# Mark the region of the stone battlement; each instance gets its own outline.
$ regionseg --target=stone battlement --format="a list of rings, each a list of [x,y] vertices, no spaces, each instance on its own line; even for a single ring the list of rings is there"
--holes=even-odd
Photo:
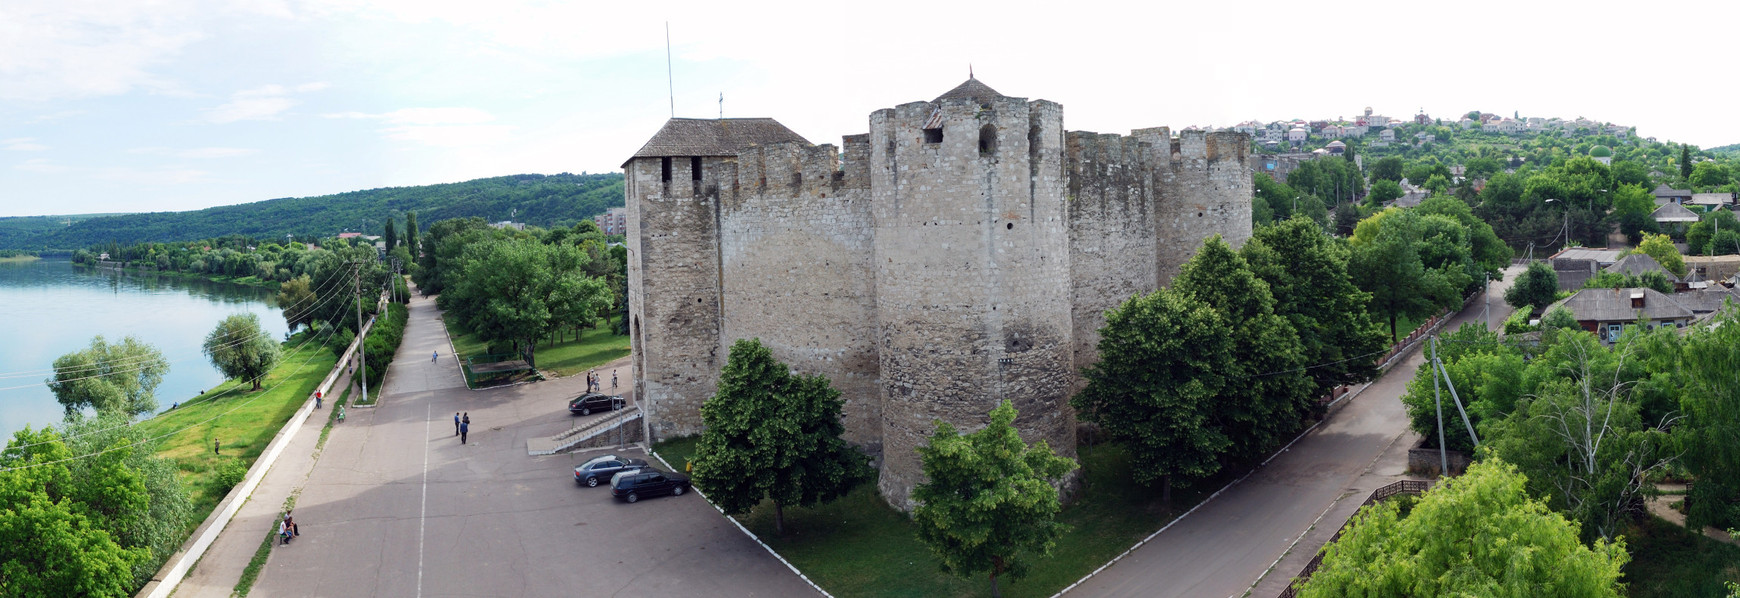
[[[1251,191],[1247,136],[1238,133],[1137,129],[1129,135],[1065,132],[1061,104],[1005,96],[972,79],[932,101],[906,103],[869,114],[869,133],[845,136],[840,146],[811,144],[770,119],[740,119],[716,125],[676,118],[626,164],[631,328],[637,388],[655,438],[699,433],[701,403],[710,396],[732,342],[757,337],[794,370],[826,376],[843,395],[846,438],[877,457],[879,490],[892,505],[910,509],[910,490],[923,479],[916,451],[941,419],[967,431],[979,428],[999,401],[1013,401],[1021,415],[1016,423],[1026,441],[1047,440],[1061,455],[1075,454],[1075,416],[1067,399],[1082,386],[1079,370],[1097,359],[1096,347],[1105,312],[1132,296],[1165,286],[1208,235],[1220,234],[1236,246],[1250,235]]]

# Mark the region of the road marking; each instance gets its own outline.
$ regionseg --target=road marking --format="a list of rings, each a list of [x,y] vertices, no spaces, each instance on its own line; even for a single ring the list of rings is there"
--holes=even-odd
[[[421,598],[421,593],[423,577],[424,547],[427,495],[427,477],[429,434],[429,430],[432,414],[432,405],[426,402],[426,418],[424,450],[424,458],[422,476],[422,493],[419,523],[419,553],[417,587],[416,594],[417,598]]]

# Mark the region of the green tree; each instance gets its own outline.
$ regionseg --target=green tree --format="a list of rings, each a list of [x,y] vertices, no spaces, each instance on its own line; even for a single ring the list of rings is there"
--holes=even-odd
[[[1700,221],[1691,225],[1685,235],[1689,255],[1735,254],[1740,252],[1740,247],[1726,243],[1714,244],[1712,242],[1718,231],[1725,233],[1732,231],[1740,231],[1740,222],[1730,210],[1717,210],[1701,216]]]
[[[1432,174],[1421,186],[1429,190],[1433,195],[1443,194],[1445,190],[1451,186],[1448,178],[1438,174]]]
[[[1372,296],[1369,307],[1373,315],[1388,320],[1391,340],[1399,339],[1397,325],[1400,318],[1421,318],[1431,314],[1438,306],[1433,296],[1444,293],[1444,276],[1429,273],[1422,262],[1420,252],[1406,230],[1390,229],[1378,230],[1368,242],[1359,242],[1360,231],[1357,227],[1349,266],[1355,285]],[[1360,228],[1364,228],[1371,219],[1361,222]],[[1372,216],[1377,219],[1390,211]]]
[[[207,336],[201,349],[214,366],[228,378],[251,382],[253,391],[261,390],[264,378],[282,358],[282,349],[279,343],[262,330],[255,313],[229,315]]]
[[[556,331],[560,326],[587,324],[599,305],[607,305],[612,297],[605,281],[583,274],[588,257],[573,245],[547,245],[530,238],[510,240],[492,240],[466,247],[458,261],[460,269],[453,287],[438,298],[442,308],[452,311],[471,330],[488,342],[511,342],[531,366],[536,367],[534,351],[538,340]]]
[[[1217,235],[1208,239],[1171,282],[1175,291],[1190,294],[1221,314],[1232,330],[1233,356],[1227,367],[1228,384],[1222,389],[1211,417],[1226,437],[1235,441],[1226,455],[1233,459],[1248,459],[1260,456],[1297,430],[1311,407],[1316,387],[1303,371],[1304,357],[1298,334],[1289,320],[1274,313],[1275,301],[1266,282],[1253,273],[1248,263]]]
[[[988,571],[993,596],[1000,596],[998,579],[1005,576],[1018,581],[1027,574],[1029,554],[1048,555],[1067,527],[1055,520],[1061,507],[1056,489],[1052,485],[1077,466],[1073,460],[1055,455],[1044,439],[1029,447],[1012,425],[1018,414],[1011,403],[1006,401],[991,411],[989,425],[974,433],[961,435],[947,422],[939,421],[927,445],[918,448],[926,481],[912,491],[918,505],[911,514],[919,537],[938,556],[943,571],[965,577]]]
[[[1274,313],[1288,319],[1299,336],[1305,363],[1317,365],[1305,373],[1316,383],[1312,396],[1320,396],[1336,386],[1367,381],[1377,374],[1373,356],[1384,349],[1386,339],[1366,308],[1371,296],[1354,285],[1347,267],[1352,253],[1345,240],[1328,237],[1310,220],[1295,218],[1271,226],[1259,227],[1239,251],[1253,273],[1267,284],[1274,301]]]
[[[55,374],[45,382],[69,417],[91,407],[98,413],[117,413],[134,416],[155,411],[154,390],[170,366],[160,351],[132,336],[125,337],[118,343],[109,343],[100,335],[93,338],[88,348],[63,355],[53,362]]]
[[[1639,242],[1644,234],[1657,232],[1657,225],[1651,216],[1656,207],[1651,193],[1640,186],[1626,184],[1621,186],[1613,193],[1613,211],[1610,216],[1633,243]]]
[[[1370,168],[1370,178],[1373,183],[1374,187],[1378,181],[1386,180],[1397,183],[1403,176],[1404,160],[1396,155],[1377,159]]]
[[[1648,255],[1677,277],[1684,277],[1687,272],[1683,258],[1680,254],[1670,238],[1664,234],[1645,235],[1643,241],[1637,246],[1636,251]]]
[[[1226,385],[1233,358],[1232,326],[1205,302],[1192,295],[1163,288],[1149,295],[1134,297],[1108,313],[1098,346],[1099,361],[1085,370],[1086,387],[1070,401],[1082,419],[1098,424],[1110,440],[1122,442],[1131,455],[1133,479],[1143,485],[1160,482],[1163,501],[1169,502],[1172,485],[1186,486],[1219,472],[1220,457],[1232,443],[1212,422],[1217,398]]]
[[[73,492],[92,519],[121,546],[128,548],[149,548],[151,556],[135,563],[132,573],[134,588],[146,584],[169,557],[179,549],[194,514],[192,503],[179,478],[179,469],[172,460],[156,456],[143,430],[127,425],[131,419],[121,413],[72,418],[61,423],[62,441],[71,455],[102,455],[65,462],[71,479],[83,489]],[[140,506],[136,491],[142,488],[149,504]],[[121,490],[108,488],[109,484],[120,484]]]
[[[1694,171],[1691,160],[1689,146],[1682,144],[1679,162],[1679,170],[1682,179],[1690,180]]]
[[[809,507],[839,498],[871,475],[866,456],[843,440],[841,393],[832,388],[827,378],[817,375],[796,375],[756,339],[735,341],[718,382],[718,393],[702,404],[703,430],[694,461],[694,483],[729,515],[741,515],[767,499],[774,505],[776,532],[784,534],[784,506]]]
[[[383,239],[385,243],[385,249],[389,252],[398,246],[398,227],[393,217],[389,216],[386,220],[384,226]]]
[[[1491,460],[1473,464],[1463,476],[1442,480],[1441,486],[1425,493],[1407,516],[1401,516],[1398,501],[1389,501],[1363,509],[1339,538],[1324,548],[1321,564],[1301,589],[1300,596],[1307,598],[1353,596],[1550,596],[1570,598],[1622,596],[1621,567],[1629,560],[1622,543],[1599,540],[1591,547],[1580,543],[1578,525],[1527,496],[1524,476],[1503,461]]]
[[[1740,316],[1730,309],[1720,316],[1715,327],[1693,335],[1687,340],[1682,363],[1690,382],[1681,399],[1687,419],[1682,429],[1686,450],[1685,459],[1688,470],[1698,479],[1688,499],[1688,524],[1697,528],[1708,525],[1740,528],[1740,457],[1740,382],[1735,379],[1740,373]]]
[[[1486,420],[1503,416],[1513,410],[1516,400],[1528,391],[1525,382],[1526,365],[1520,352],[1499,341],[1498,335],[1479,324],[1468,323],[1441,337],[1436,350],[1471,422],[1478,430]],[[1447,449],[1473,454],[1474,447],[1449,388],[1440,381],[1434,382],[1433,369],[1427,364],[1419,368],[1408,384],[1402,400],[1409,414],[1411,425],[1434,449],[1439,443],[1439,414],[1442,413],[1443,438]]]
[[[1400,186],[1396,181],[1385,179],[1380,179],[1372,184],[1371,190],[1366,199],[1367,204],[1378,205],[1402,197],[1403,191]]]
[[[0,457],[0,514],[0,594],[23,597],[54,596],[125,597],[134,593],[134,567],[151,557],[149,547],[123,548],[102,525],[110,515],[126,516],[144,509],[148,501],[141,481],[120,463],[131,449],[123,448],[95,457],[100,475],[75,479],[65,464],[75,456],[51,429],[32,431],[27,427],[16,434]]]
[[[291,331],[302,325],[311,324],[317,299],[311,287],[311,279],[305,274],[279,284],[281,285],[274,299]]]
[[[405,231],[404,237],[406,246],[407,246],[411,255],[415,256],[419,255],[419,246],[418,242],[419,230],[415,211],[406,212],[406,219],[404,227]]]
[[[1542,309],[1557,300],[1558,286],[1558,278],[1555,270],[1544,261],[1535,261],[1530,264],[1505,293],[1506,302],[1516,308],[1531,306]]]

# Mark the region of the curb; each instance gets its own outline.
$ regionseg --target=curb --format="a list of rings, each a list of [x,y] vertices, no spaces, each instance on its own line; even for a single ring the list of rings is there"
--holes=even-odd
[[[831,594],[827,592],[761,540],[757,535],[750,531],[734,518],[726,514],[701,491],[692,487],[695,493],[703,499],[744,534],[754,541],[783,564],[798,577],[824,597],[833,598]],[[676,471],[673,467],[659,455],[649,448],[648,453],[658,459],[670,471]]]

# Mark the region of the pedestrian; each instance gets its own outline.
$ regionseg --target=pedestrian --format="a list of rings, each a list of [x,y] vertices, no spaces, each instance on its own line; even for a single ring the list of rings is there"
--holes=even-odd
[[[463,415],[462,419],[462,423],[467,425],[471,422],[470,421],[468,412]]]
[[[613,370],[612,375],[612,386],[613,390],[617,389],[618,385],[617,370]]]
[[[289,542],[290,536],[288,532],[287,523],[284,519],[278,522],[278,530],[277,532],[280,539],[280,545],[287,545]]]
[[[435,363],[438,359],[438,350],[432,352],[432,363]]]
[[[461,422],[461,417],[459,412],[454,413],[455,436],[459,434]]]
[[[465,422],[460,425],[460,436],[462,444],[466,444],[467,440],[469,425],[468,421]]]
[[[214,455],[221,454],[221,444],[219,440],[214,438]]]

